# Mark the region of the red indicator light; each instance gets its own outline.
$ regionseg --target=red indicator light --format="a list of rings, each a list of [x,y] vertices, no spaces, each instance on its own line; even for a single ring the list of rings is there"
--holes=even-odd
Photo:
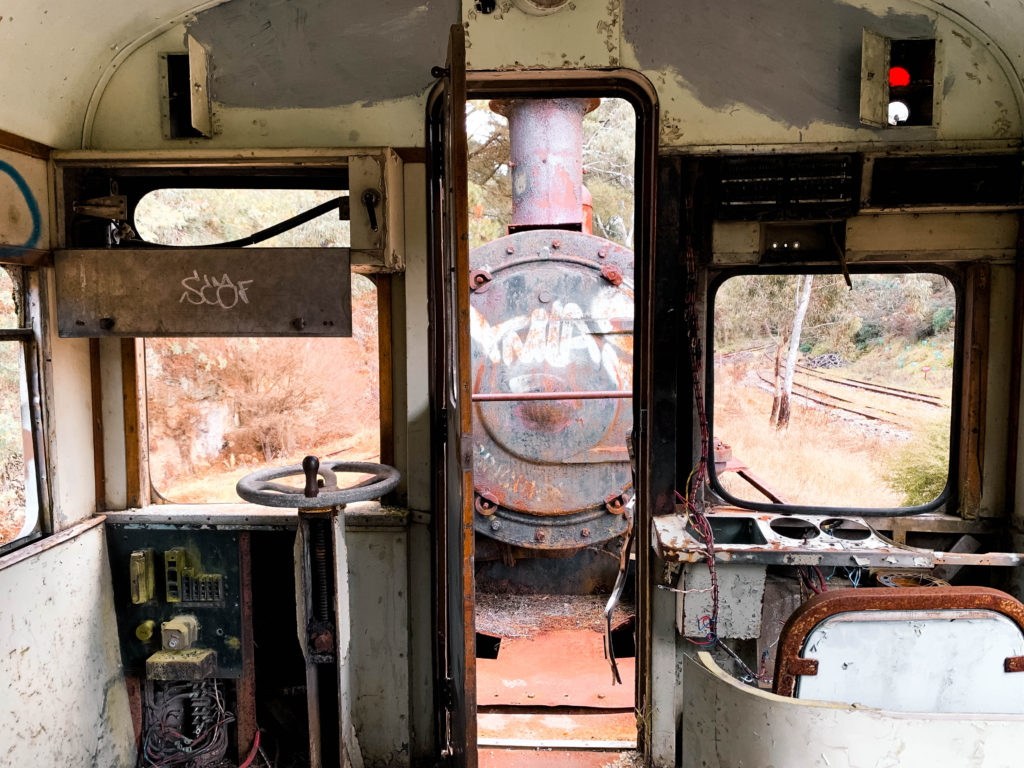
[[[890,68],[889,73],[889,83],[890,87],[895,87],[908,86],[911,80],[909,71],[904,68],[899,66]]]

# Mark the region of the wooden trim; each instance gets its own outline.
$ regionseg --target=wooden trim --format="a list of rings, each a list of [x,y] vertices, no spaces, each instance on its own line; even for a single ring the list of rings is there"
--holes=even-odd
[[[145,407],[144,357],[141,339],[126,338],[121,341],[125,452],[126,486],[126,505],[130,508],[144,507],[151,500],[148,478],[148,446],[146,432]]]
[[[0,130],[0,149],[4,149],[19,154],[44,160],[48,160],[53,149],[47,145],[4,130]]]
[[[378,338],[378,351],[380,463],[393,466],[395,458],[393,357],[392,322],[392,282],[389,276],[378,276],[373,279],[377,288]]]
[[[1010,396],[1008,420],[1009,421],[1008,434],[1006,485],[1004,506],[1007,518],[1013,518],[1016,514],[1016,490],[1018,474],[1017,466],[1019,451],[1022,371],[1021,371],[1024,340],[1024,266],[1021,261],[1024,257],[1024,214],[1019,219],[1018,242],[1018,257],[1014,266],[1014,294],[1013,323],[1009,391]]]
[[[986,264],[975,264],[968,267],[965,285],[965,330],[964,334],[963,393],[961,408],[959,466],[959,513],[963,518],[972,519],[979,516],[984,472],[984,455],[989,332],[991,300],[991,267]]]
[[[254,652],[255,647],[253,623],[253,601],[251,555],[251,537],[247,530],[238,535],[239,577],[241,597],[241,630],[242,674],[238,682],[237,725],[237,760],[241,764],[255,742],[258,728],[256,718],[256,690]]]
[[[27,267],[52,267],[54,263],[54,256],[52,251],[4,244],[0,243],[0,264]]]
[[[89,339],[91,386],[91,400],[93,436],[94,486],[96,509],[101,511],[106,505],[104,438],[102,407],[102,381],[100,343],[98,338]]]
[[[394,151],[404,163],[417,164],[425,164],[427,160],[427,151],[425,147],[394,147]]]
[[[0,571],[24,561],[30,559],[77,537],[89,530],[102,524],[106,519],[104,515],[99,515],[55,533],[43,539],[4,555],[0,559]]]
[[[142,741],[143,715],[142,694],[142,687],[143,683],[141,677],[131,676],[126,676],[125,680],[132,722],[133,732],[135,743],[137,748],[141,745]]]

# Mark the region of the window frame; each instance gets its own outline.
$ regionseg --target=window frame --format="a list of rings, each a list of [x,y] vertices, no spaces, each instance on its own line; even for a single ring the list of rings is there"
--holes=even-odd
[[[740,499],[724,489],[718,477],[713,456],[709,456],[707,475],[709,488],[725,504],[747,510],[789,515],[793,514],[889,518],[939,512],[955,515],[959,513],[957,500],[965,480],[962,475],[961,436],[965,421],[962,405],[964,390],[965,343],[967,328],[973,321],[966,313],[967,278],[961,266],[926,262],[907,264],[873,263],[849,265],[848,270],[851,275],[874,274],[934,274],[947,278],[955,293],[955,327],[948,472],[944,490],[934,501],[923,505],[898,507],[850,507],[773,503]],[[706,365],[703,377],[709,439],[714,444],[714,319],[715,301],[719,289],[730,278],[748,275],[835,275],[836,270],[827,266],[808,264],[773,267],[743,267],[716,269],[709,272],[706,294],[706,326],[704,336]]]
[[[46,448],[43,401],[43,371],[41,347],[40,276],[38,268],[20,262],[0,261],[0,265],[9,271],[16,290],[20,291],[21,303],[21,327],[0,329],[0,341],[16,341],[20,343],[28,400],[27,404],[30,424],[29,434],[34,461],[33,478],[36,492],[37,518],[35,529],[0,546],[0,556],[42,539],[53,532],[50,501],[47,479],[48,456]],[[30,479],[26,471],[26,491]]]
[[[242,163],[217,159],[209,161],[188,157],[152,164],[111,158],[109,162],[69,163],[63,167],[64,216],[62,233],[68,246],[88,247],[71,225],[72,196],[87,174],[99,172],[116,184],[116,192],[127,196],[127,219],[133,226],[136,205],[148,193],[161,188],[319,189],[343,192],[349,189],[348,157],[372,154],[372,150],[357,150],[328,156],[321,152],[292,152],[303,159],[302,169],[280,157],[289,153],[276,152]],[[149,450],[144,350],[142,337],[121,337],[119,359],[123,413],[124,509],[156,511],[156,507],[202,510],[219,504],[168,502],[153,490],[149,475]],[[348,247],[333,246],[324,250],[347,250],[351,253],[350,272],[370,278],[376,285],[380,421],[380,463],[395,465],[394,381],[393,278],[405,271],[367,257],[367,253]],[[97,509],[120,508],[119,492],[111,496],[105,487],[108,479],[121,480],[117,472],[109,479],[104,464],[103,446],[106,440],[100,427],[95,439],[97,468]],[[104,367],[98,339],[90,340],[94,371]],[[146,249],[156,257],[163,249],[171,250],[177,247],[146,243]],[[235,502],[247,511],[254,506],[240,499]],[[102,389],[102,382],[94,381],[95,390]],[[94,399],[102,399],[102,393],[94,391]],[[280,248],[283,255],[289,248]]]
[[[148,394],[145,359],[145,338],[122,339],[122,368],[131,375],[135,385],[132,390],[128,375],[124,379],[126,403],[133,401],[128,397],[134,397],[138,405],[135,423],[129,427],[126,412],[126,450],[132,433],[138,435],[138,452],[131,451],[128,475],[128,507],[142,508],[156,506],[194,507],[203,508],[214,505],[230,503],[253,506],[240,498],[233,502],[179,502],[164,497],[153,483],[149,459],[150,447],[149,439]],[[379,428],[380,464],[394,465],[393,383],[391,327],[391,274],[367,274],[353,269],[351,274],[361,274],[373,282],[376,297],[378,352],[377,358],[378,372]],[[138,473],[131,471],[132,463],[138,466]],[[140,504],[132,504],[132,498],[138,498]],[[385,377],[384,370],[392,372]]]

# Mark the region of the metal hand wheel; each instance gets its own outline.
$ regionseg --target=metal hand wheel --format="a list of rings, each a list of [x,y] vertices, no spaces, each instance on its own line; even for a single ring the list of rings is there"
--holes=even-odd
[[[306,509],[319,509],[362,501],[376,499],[393,490],[399,482],[400,472],[391,466],[366,462],[326,462],[323,466],[314,456],[307,456],[301,464],[260,470],[247,475],[238,481],[235,492],[246,501],[266,506]],[[348,488],[338,488],[336,473],[354,473],[367,474],[372,476]],[[272,481],[296,476],[304,479],[304,488]]]

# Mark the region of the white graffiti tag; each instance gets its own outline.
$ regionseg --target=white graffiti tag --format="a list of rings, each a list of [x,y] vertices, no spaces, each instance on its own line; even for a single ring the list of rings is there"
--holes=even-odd
[[[225,273],[219,280],[204,274],[201,279],[196,269],[191,276],[184,278],[180,283],[185,289],[178,303],[187,301],[193,305],[204,305],[218,306],[226,310],[234,308],[240,301],[245,304],[249,303],[246,291],[254,280],[241,280],[236,283]]]
[[[584,313],[577,303],[555,300],[552,304],[532,311],[530,315],[522,315],[491,326],[475,308],[471,306],[471,338],[492,364],[507,366],[520,365],[534,366],[541,365],[561,368],[588,360],[596,367],[603,367],[614,380],[620,380],[624,374],[628,381],[631,365],[620,360],[615,343],[599,343],[599,339],[614,340],[615,336],[605,337],[602,333],[608,333],[613,329],[609,317],[632,317],[632,306],[600,306],[602,316],[594,317],[595,312]]]

